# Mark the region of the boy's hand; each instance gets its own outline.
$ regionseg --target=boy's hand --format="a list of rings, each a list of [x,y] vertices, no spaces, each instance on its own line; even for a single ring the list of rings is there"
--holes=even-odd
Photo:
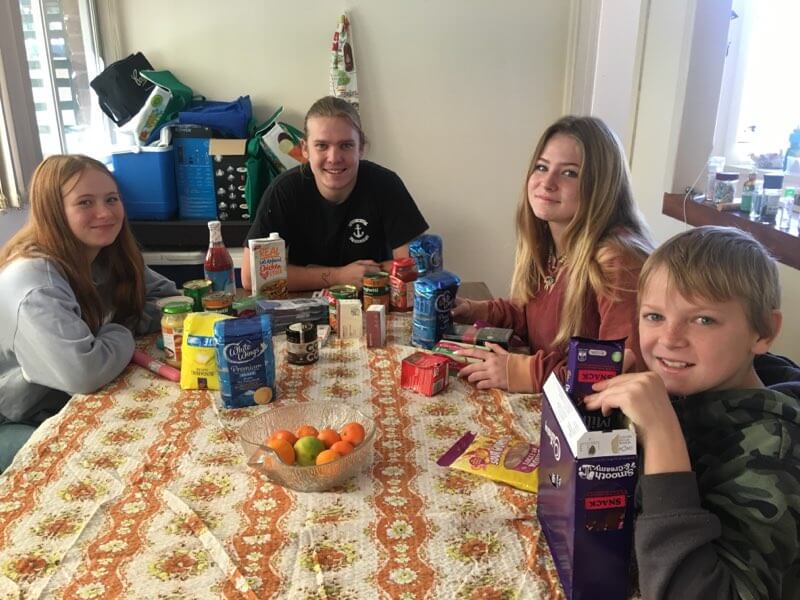
[[[676,415],[672,407],[665,387],[660,377],[653,372],[626,374],[593,384],[594,393],[584,397],[584,403],[589,410],[601,410],[604,415],[608,415],[615,408],[620,409],[634,424],[645,451],[645,474],[690,471],[691,466],[684,438]]]
[[[487,389],[491,388],[508,389],[507,368],[508,352],[496,344],[487,343],[486,347],[490,350],[485,350],[477,348],[458,350],[457,355],[481,359],[481,362],[467,365],[460,370],[458,376],[467,378],[469,382],[475,383],[478,389]]]

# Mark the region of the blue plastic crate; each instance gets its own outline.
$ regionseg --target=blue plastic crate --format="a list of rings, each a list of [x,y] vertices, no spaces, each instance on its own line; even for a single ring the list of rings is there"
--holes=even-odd
[[[112,162],[115,178],[118,184],[127,216],[129,220],[169,220],[175,218],[178,212],[175,174],[174,151],[172,147],[144,147],[112,153]]]

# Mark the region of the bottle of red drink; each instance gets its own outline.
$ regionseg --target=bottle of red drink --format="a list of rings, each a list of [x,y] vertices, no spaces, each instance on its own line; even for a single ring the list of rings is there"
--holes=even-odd
[[[210,234],[210,241],[204,264],[204,273],[206,278],[212,281],[213,287],[213,291],[223,291],[235,293],[235,280],[233,260],[223,241],[221,233],[221,225],[220,221],[209,221],[208,226]]]

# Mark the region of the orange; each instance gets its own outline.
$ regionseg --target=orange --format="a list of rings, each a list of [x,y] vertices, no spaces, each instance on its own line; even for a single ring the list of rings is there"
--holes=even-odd
[[[331,448],[333,444],[341,440],[340,435],[336,431],[332,429],[327,428],[319,431],[317,438],[321,440],[325,445],[327,449]]]
[[[325,464],[337,460],[342,456],[337,452],[331,449],[327,449],[319,453],[316,458],[316,465],[320,465]]]
[[[356,446],[362,442],[365,436],[365,429],[359,422],[350,422],[343,426],[339,433],[340,433],[342,440],[349,442],[354,446]]]
[[[297,437],[290,431],[283,429],[277,430],[270,436],[270,439],[278,438],[285,439],[291,446],[297,441]]]
[[[299,427],[295,432],[295,434],[298,439],[304,437],[309,436],[316,437],[319,431],[314,427],[308,424],[304,424]]]
[[[285,439],[274,437],[267,442],[267,446],[276,451],[282,462],[288,465],[293,465],[295,462],[295,452],[293,447]]]
[[[342,456],[346,455],[353,451],[354,447],[350,442],[344,441],[336,441],[330,448],[330,450],[336,451]]]

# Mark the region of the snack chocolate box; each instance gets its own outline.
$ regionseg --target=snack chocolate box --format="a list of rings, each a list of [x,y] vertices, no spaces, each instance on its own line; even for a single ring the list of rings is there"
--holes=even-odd
[[[567,598],[600,598],[610,600],[627,598],[634,515],[634,492],[637,479],[637,460],[636,437],[632,428],[590,432],[555,374],[551,374],[545,383],[541,423],[540,456],[537,514]]]
[[[592,384],[617,376],[622,372],[625,345],[625,339],[613,340],[599,340],[575,336],[571,338],[568,345],[567,372],[564,389],[577,407],[585,424],[589,430],[609,430],[622,427],[622,413],[616,409],[609,415],[603,416],[600,410],[587,411],[583,403],[583,398],[587,395],[593,393]]]

